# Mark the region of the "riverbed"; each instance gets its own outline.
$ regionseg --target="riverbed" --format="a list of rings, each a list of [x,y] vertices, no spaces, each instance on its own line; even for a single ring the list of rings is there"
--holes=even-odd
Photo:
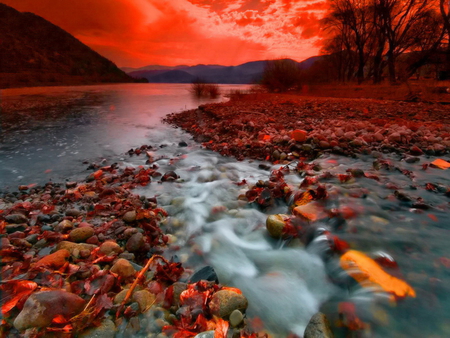
[[[337,258],[324,260],[323,254],[326,249],[319,240],[305,248],[301,243],[274,240],[267,235],[264,224],[268,214],[288,213],[288,206],[281,204],[268,210],[260,210],[239,200],[239,196],[259,180],[267,180],[271,170],[279,169],[280,165],[248,160],[239,161],[208,150],[182,130],[162,123],[161,119],[169,113],[195,108],[201,104],[225,100],[197,100],[190,95],[188,85],[168,84],[129,84],[97,86],[15,89],[2,91],[2,128],[0,151],[0,190],[13,191],[20,185],[43,184],[48,181],[60,182],[84,179],[91,172],[90,165],[118,163],[120,167],[146,165],[147,157],[127,154],[129,149],[149,144],[151,155],[162,173],[173,169],[181,179],[171,184],[152,182],[149,186],[134,190],[138,194],[156,198],[159,205],[169,212],[168,227],[180,248],[165,254],[177,255],[186,266],[194,269],[207,264],[214,267],[222,283],[240,288],[249,300],[248,317],[261,319],[265,329],[283,338],[291,332],[301,335],[311,316],[320,310],[327,314],[338,337],[345,337],[347,332],[339,325],[338,305],[343,302],[355,303],[357,314],[368,326],[359,334],[369,337],[444,337],[449,335],[450,328],[446,320],[450,312],[449,289],[450,270],[448,244],[448,197],[436,190],[425,189],[427,183],[448,187],[450,181],[448,171],[432,168],[423,171],[423,165],[435,160],[433,156],[421,156],[418,162],[406,163],[396,154],[385,154],[384,158],[392,163],[394,167],[377,170],[372,163],[377,159],[370,155],[359,155],[353,158],[335,155],[323,155],[314,161],[321,170],[335,175],[347,173],[347,169],[360,169],[366,173],[375,175],[380,179],[358,178],[350,182],[330,181],[325,184],[330,195],[327,209],[349,207],[355,214],[337,225],[332,219],[323,219],[316,225],[331,231],[350,244],[352,249],[374,255],[390,255],[399,265],[399,276],[415,289],[417,296],[393,303],[386,294],[354,284],[340,283]],[[429,208],[421,209],[393,196],[393,187],[415,200],[420,197]],[[292,189],[298,189],[304,178],[293,170],[284,177]],[[221,86],[222,93],[247,86]],[[415,172],[414,177],[406,176],[405,172]]]

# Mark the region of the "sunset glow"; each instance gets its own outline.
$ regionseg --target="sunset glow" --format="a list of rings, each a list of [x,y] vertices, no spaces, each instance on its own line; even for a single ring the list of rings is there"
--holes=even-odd
[[[169,0],[79,0],[75,1],[63,0],[3,0],[4,3],[20,11],[32,12],[39,15],[67,31],[102,55],[110,59],[119,66],[140,67],[151,64],[170,65],[193,65],[201,63],[210,64],[235,65],[249,61],[284,57],[288,57],[299,61],[317,54],[319,49],[318,37],[319,29],[318,21],[322,15],[326,2],[319,0]]]

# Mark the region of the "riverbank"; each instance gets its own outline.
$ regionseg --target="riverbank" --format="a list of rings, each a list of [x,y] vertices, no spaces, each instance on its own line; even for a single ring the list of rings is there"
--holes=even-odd
[[[323,153],[329,152],[350,156],[356,153],[368,154],[373,151],[385,153],[392,152],[415,156],[423,154],[434,155],[445,155],[450,149],[450,118],[447,107],[439,104],[386,101],[363,99],[322,98],[276,94],[250,94],[229,102],[202,106],[197,109],[170,115],[166,121],[191,133],[197,141],[202,142],[206,148],[216,151],[226,156],[233,156],[238,159],[249,158],[264,160],[285,162],[298,158],[315,158]],[[296,135],[291,133],[297,129]]]

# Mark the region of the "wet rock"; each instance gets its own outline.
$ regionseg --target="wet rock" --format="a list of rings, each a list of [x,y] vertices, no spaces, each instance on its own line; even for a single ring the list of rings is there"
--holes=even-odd
[[[307,138],[307,133],[306,131],[297,129],[298,130],[294,130],[291,135],[292,139],[293,139],[297,142],[305,142]]]
[[[90,227],[80,227],[82,228],[77,228],[73,230],[69,233],[69,240],[76,243],[84,242],[90,237],[94,235],[94,229]]]
[[[7,234],[11,234],[16,232],[20,232],[26,230],[28,227],[28,225],[24,223],[20,223],[22,224],[7,224],[5,227],[6,232]]]
[[[26,223],[28,222],[28,218],[25,215],[21,214],[10,214],[5,217],[5,220],[9,223],[16,223],[14,224]]]
[[[60,232],[65,233],[73,229],[73,224],[71,221],[67,220],[63,220],[55,227],[55,231],[56,231]]]
[[[90,252],[95,248],[98,246],[90,244],[82,243],[77,243],[66,241],[62,241],[56,246],[56,250],[67,249],[65,250],[69,251],[72,256],[75,256],[75,253],[78,252],[85,250],[89,250]]]
[[[103,243],[102,243],[99,249],[100,252],[105,255],[110,255],[119,254],[124,250],[114,241],[107,241]]]
[[[232,327],[236,327],[240,325],[242,322],[244,318],[244,317],[241,311],[237,310],[235,310],[230,314],[229,319],[229,321]]]
[[[115,335],[116,331],[116,327],[113,321],[109,319],[104,319],[100,325],[101,326],[89,328],[77,336],[80,338],[113,338]]]
[[[113,300],[113,303],[116,304],[121,304],[125,298],[127,293],[128,293],[129,289],[123,289],[123,290],[116,294]]]
[[[213,281],[217,283],[219,283],[217,275],[213,267],[209,266],[205,266],[198,270],[190,277],[189,282],[190,283],[195,283],[201,280]]]
[[[126,244],[126,250],[130,252],[135,252],[139,250],[144,244],[145,243],[143,234],[139,232],[137,233],[136,233],[129,238]]]
[[[136,272],[136,271],[127,259],[119,258],[111,268],[111,272],[115,273],[124,278],[127,278],[133,276]]]
[[[71,188],[75,188],[77,186],[77,182],[66,182],[66,188],[71,189]]]
[[[166,181],[173,181],[179,178],[179,176],[173,171],[169,171],[165,173],[161,179],[161,181],[165,182]]]
[[[25,238],[29,243],[34,244],[38,241],[38,239],[39,235],[37,234],[32,234],[30,235]]]
[[[39,216],[38,214],[37,221],[43,223],[47,223],[51,222],[51,216],[49,215],[44,214],[40,214]]]
[[[304,338],[333,338],[334,336],[330,329],[328,321],[325,315],[319,312],[314,315],[310,320],[305,330],[304,334]]]
[[[14,327],[20,331],[30,328],[41,328],[49,326],[56,315],[61,315],[65,318],[70,318],[76,315],[82,311],[85,305],[85,301],[75,294],[60,290],[54,290],[48,291],[37,292],[31,295],[26,301],[22,310],[14,321]]]
[[[214,294],[210,302],[209,307],[212,314],[220,317],[224,317],[228,316],[235,310],[244,310],[248,307],[248,302],[245,296],[236,292],[228,290],[220,290]]]
[[[282,214],[278,214],[274,215],[269,215],[266,221],[266,227],[271,237],[276,238],[276,239],[283,238],[286,232],[285,233],[286,222],[289,218],[289,215]]]
[[[274,150],[272,154],[272,159],[275,161],[280,159],[280,152],[278,150]]]
[[[147,311],[155,302],[156,296],[147,290],[139,290],[141,291],[136,291],[133,293],[132,300],[138,303],[139,305],[140,311],[143,313]]]
[[[69,251],[65,249],[62,249],[44,257],[38,261],[35,265],[35,267],[42,267],[40,266],[50,267],[56,269],[60,268],[65,264],[67,259],[70,255]]]
[[[124,222],[130,223],[136,220],[136,212],[137,211],[133,210],[125,213],[122,218]]]
[[[187,289],[187,284],[182,282],[175,282],[173,285],[173,305],[178,306],[180,305],[180,297],[181,293]],[[189,282],[192,283],[194,282]]]
[[[66,210],[65,214],[66,216],[77,217],[81,214],[81,211],[77,209],[70,209]]]
[[[412,156],[409,156],[405,158],[405,162],[410,163],[415,163],[420,161],[420,158]]]
[[[188,145],[186,142],[182,141],[178,143],[178,146],[181,147],[187,147]]]
[[[410,150],[411,155],[418,156],[423,155],[423,151],[417,146],[415,145],[411,147]]]

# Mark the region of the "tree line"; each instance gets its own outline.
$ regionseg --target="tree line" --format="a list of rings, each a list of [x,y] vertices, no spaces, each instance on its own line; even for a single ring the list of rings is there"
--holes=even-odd
[[[322,21],[322,28],[325,36],[322,53],[332,56],[329,60],[333,65],[338,81],[351,81],[356,79],[360,83],[370,78],[375,84],[381,82],[386,70],[389,80],[393,83],[401,79],[408,79],[439,54],[444,56],[443,74],[450,75],[450,45],[449,41],[450,27],[449,0],[328,0],[329,8]],[[398,63],[399,57],[407,51],[410,57],[406,68],[399,74]]]

